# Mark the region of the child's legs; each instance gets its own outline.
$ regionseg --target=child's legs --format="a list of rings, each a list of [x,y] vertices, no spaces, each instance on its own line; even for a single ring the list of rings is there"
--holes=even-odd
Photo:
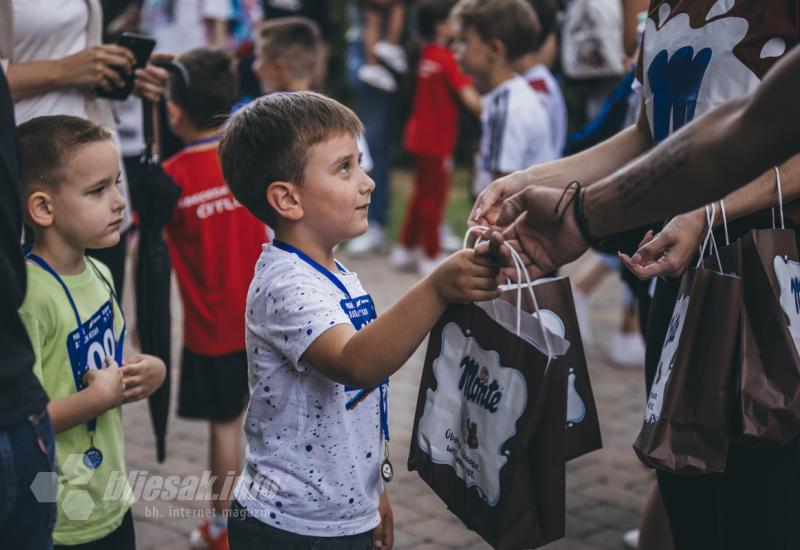
[[[248,390],[247,375],[247,358],[244,350],[221,356],[209,356],[197,354],[184,347],[181,368],[178,414],[183,417],[210,421],[209,465],[213,476],[213,493],[219,496],[212,503],[214,510],[220,513],[227,509],[241,464],[241,429],[243,412],[246,406]],[[228,477],[230,471],[235,473]]]
[[[227,421],[211,421],[210,426],[210,468],[212,477],[212,493],[218,497],[212,502],[213,508],[220,518],[230,506],[233,492],[242,461],[241,442],[243,413],[237,417]]]
[[[440,228],[447,199],[450,172],[447,159],[440,157],[421,157],[416,161],[424,191],[419,206],[419,214],[422,243],[424,251],[429,258],[434,258],[441,252],[440,239]]]
[[[425,199],[426,187],[426,175],[423,169],[422,157],[415,155],[413,157],[414,171],[414,181],[412,191],[408,201],[399,240],[400,244],[407,248],[412,248],[420,245],[422,230],[422,215],[421,206]]]
[[[136,550],[135,533],[132,512],[130,508],[126,513],[120,526],[109,534],[102,538],[91,542],[77,545],[64,546],[60,545],[54,545],[54,550]]]
[[[395,0],[389,8],[389,14],[386,38],[387,41],[395,45],[399,44],[401,39],[405,21],[405,2],[401,0]]]
[[[231,505],[231,509],[228,522],[228,530],[229,542],[231,550],[258,550],[265,549],[298,550],[372,550],[372,535],[370,531],[352,536],[332,537],[318,537],[299,535],[270,526],[248,513],[235,499]]]
[[[615,269],[600,255],[592,253],[591,257],[585,262],[579,271],[573,278],[573,283],[576,289],[588,296],[592,293],[595,289],[605,278],[609,274]]]
[[[369,4],[369,2],[365,2],[362,9],[363,17],[362,36],[363,34],[365,61],[371,65],[379,63],[378,59],[373,52],[375,44],[379,41],[381,32],[382,22],[382,12]]]

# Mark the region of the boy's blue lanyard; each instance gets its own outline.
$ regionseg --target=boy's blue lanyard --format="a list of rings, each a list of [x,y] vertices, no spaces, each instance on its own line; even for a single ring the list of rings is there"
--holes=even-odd
[[[85,359],[86,355],[84,349],[86,342],[86,334],[77,307],[71,294],[67,286],[63,280],[53,268],[43,259],[37,255],[30,253],[25,257],[33,261],[52,276],[60,283],[73,310],[76,320],[80,337],[80,346],[81,350],[78,356]],[[125,334],[126,327],[123,318],[123,326],[120,338],[115,344],[115,360],[119,366],[122,362],[122,350]],[[91,266],[95,273],[100,276],[109,288],[112,297],[121,313],[122,310],[119,301],[109,281],[99,272],[90,259],[86,258],[86,260]],[[91,437],[94,433],[96,429],[97,419],[93,418],[86,423]],[[81,365],[71,365],[72,369],[80,369]],[[113,319],[113,303],[112,306],[112,331],[114,326]],[[77,391],[82,388],[76,387]]]
[[[350,293],[340,279],[332,272],[293,246],[278,240],[273,240],[272,244],[277,248],[290,253],[294,254],[326,277],[338,288],[342,291],[349,300],[352,300]],[[389,441],[387,389],[388,378],[378,385],[380,396],[380,419],[382,432],[385,440]],[[346,404],[347,409],[351,409],[368,394],[376,388],[360,390],[357,395]],[[338,269],[343,272],[348,272],[338,261],[334,260]]]
[[[213,135],[207,137],[198,139],[187,143],[183,147],[188,148],[208,144],[216,142],[220,139],[218,135]]]

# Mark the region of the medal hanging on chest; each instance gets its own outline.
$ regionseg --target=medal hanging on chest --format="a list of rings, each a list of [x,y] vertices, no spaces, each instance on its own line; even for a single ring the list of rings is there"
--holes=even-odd
[[[95,469],[99,467],[102,463],[103,459],[103,455],[101,451],[94,446],[94,440],[93,442],[94,433],[90,433],[90,446],[84,453],[83,459],[84,465],[91,469]]]
[[[388,443],[387,441],[383,442],[385,447],[384,458],[381,464],[381,475],[384,482],[389,483],[393,478],[393,467],[389,459],[389,454]]]

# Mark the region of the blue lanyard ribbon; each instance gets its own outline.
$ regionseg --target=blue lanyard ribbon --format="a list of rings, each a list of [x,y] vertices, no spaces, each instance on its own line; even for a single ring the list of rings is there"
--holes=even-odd
[[[186,143],[185,143],[184,147],[186,148],[213,143],[219,140],[219,136],[217,135],[207,137],[203,138]]]
[[[294,254],[312,267],[331,281],[338,289],[342,291],[349,300],[352,300],[350,293],[340,279],[328,269],[317,262],[295,247],[282,241],[277,240],[273,240],[272,245],[283,251]],[[388,379],[386,379],[377,386],[380,393],[380,398],[379,402],[381,427],[385,440],[389,441],[388,414],[388,398],[387,393]],[[366,396],[377,388],[360,389],[357,394],[346,403],[346,409],[351,410],[360,402],[366,398]],[[338,269],[345,274],[347,271],[338,261],[334,260]]]
[[[86,340],[86,334],[75,302],[66,284],[54,269],[41,257],[32,253],[28,253],[26,258],[31,260],[52,276],[60,283],[73,310],[76,320],[80,337],[80,351],[79,355],[85,362],[86,358],[85,350]],[[122,312],[122,308],[110,282],[102,275],[89,258],[85,258],[95,272],[106,284],[114,301],[116,301],[118,309]],[[119,341],[115,341],[115,360],[119,366],[122,362],[122,351],[126,328],[123,318],[123,326]],[[97,418],[93,418],[86,422],[90,433],[93,433],[96,429]],[[75,377],[76,389],[81,390],[79,377]],[[74,374],[75,369],[81,369],[80,365],[71,365]],[[112,332],[114,331],[113,312],[113,304],[112,307]]]

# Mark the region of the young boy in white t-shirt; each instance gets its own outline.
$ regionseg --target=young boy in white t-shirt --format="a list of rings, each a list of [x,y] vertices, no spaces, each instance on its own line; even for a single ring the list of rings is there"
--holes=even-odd
[[[356,136],[364,130],[355,113],[337,102],[314,92],[294,92],[266,95],[243,108],[230,118],[221,135],[220,152],[224,175],[238,201],[276,231],[274,243],[265,245],[247,296],[246,337],[251,397],[244,424],[247,443],[246,464],[235,492],[228,527],[231,548],[313,548],[362,549],[392,546],[392,522],[388,498],[381,479],[392,478],[388,456],[387,377],[401,367],[429,332],[448,303],[488,300],[497,296],[498,268],[492,261],[465,250],[450,257],[378,319],[372,300],[356,277],[334,259],[333,250],[340,243],[367,231],[367,214],[374,183],[360,167]]]
[[[455,7],[452,14],[457,27],[456,56],[465,73],[472,77],[478,90],[483,94],[481,120],[482,132],[473,192],[477,195],[494,179],[506,174],[558,158],[552,142],[548,116],[538,96],[525,79],[512,70],[511,61],[536,48],[540,30],[536,14],[525,0],[461,0]]]

